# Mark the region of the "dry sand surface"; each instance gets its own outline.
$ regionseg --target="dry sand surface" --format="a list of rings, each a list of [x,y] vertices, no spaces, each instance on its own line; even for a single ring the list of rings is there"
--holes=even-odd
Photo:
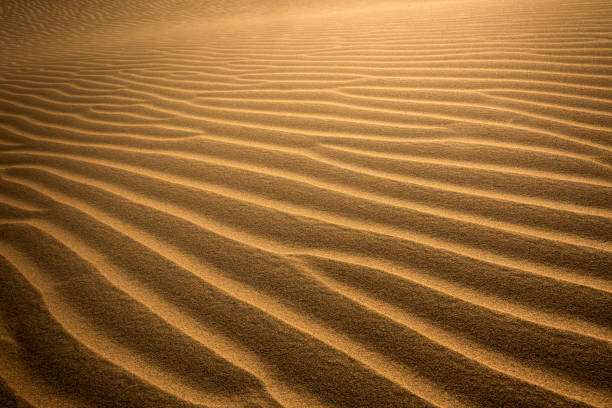
[[[3,0],[0,4],[0,406],[48,408],[146,407],[277,408],[445,407],[612,407],[612,3],[608,0],[404,1],[254,0]]]

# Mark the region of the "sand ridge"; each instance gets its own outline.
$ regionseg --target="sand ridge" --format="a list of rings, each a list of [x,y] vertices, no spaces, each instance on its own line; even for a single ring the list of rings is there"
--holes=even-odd
[[[612,8],[608,2],[443,0],[413,1],[210,1],[192,0],[27,2],[6,0],[0,6],[0,361],[0,402],[10,407],[587,407],[612,407],[612,51]]]

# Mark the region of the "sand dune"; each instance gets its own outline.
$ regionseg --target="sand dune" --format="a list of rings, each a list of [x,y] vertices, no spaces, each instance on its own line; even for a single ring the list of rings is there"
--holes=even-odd
[[[280,0],[10,1],[0,3],[0,405],[10,407],[447,407],[612,407],[612,6],[607,2],[449,0],[306,2]]]

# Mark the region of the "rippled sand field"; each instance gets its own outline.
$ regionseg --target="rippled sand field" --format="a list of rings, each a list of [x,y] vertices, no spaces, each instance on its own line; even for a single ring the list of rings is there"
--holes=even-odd
[[[606,0],[426,1],[226,0],[5,0],[0,3],[0,406],[25,408],[172,407],[250,408],[533,407],[612,407],[612,3]]]

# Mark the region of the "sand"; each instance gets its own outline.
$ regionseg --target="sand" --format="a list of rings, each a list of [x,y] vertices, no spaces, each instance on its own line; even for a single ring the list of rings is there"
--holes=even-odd
[[[0,406],[57,408],[131,407],[294,408],[371,407],[612,407],[612,3],[602,0],[406,1],[184,0],[4,0],[0,8]]]

